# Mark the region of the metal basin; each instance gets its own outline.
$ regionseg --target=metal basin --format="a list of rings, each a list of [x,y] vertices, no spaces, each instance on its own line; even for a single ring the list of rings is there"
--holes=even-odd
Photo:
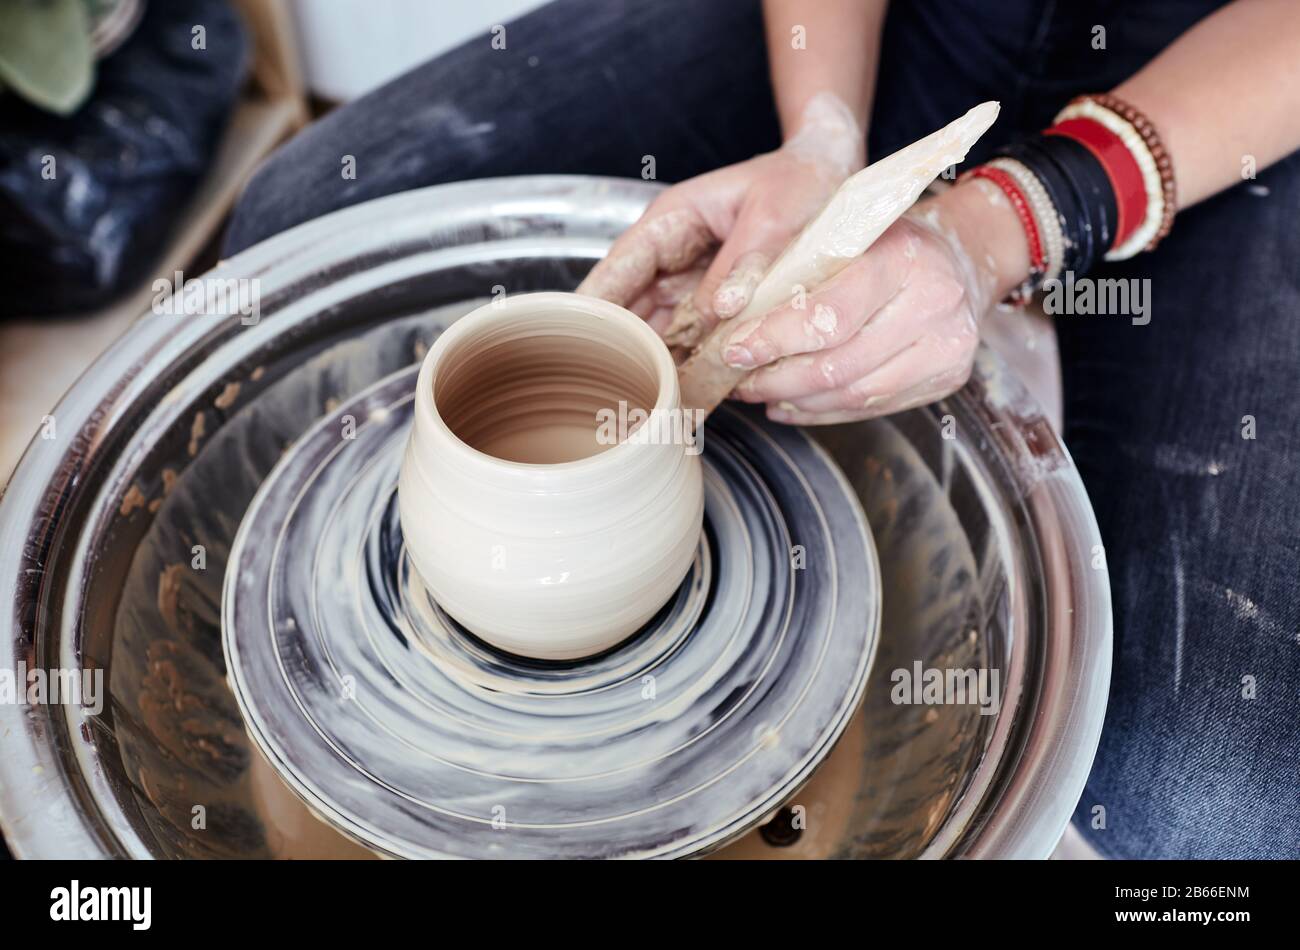
[[[361,855],[359,848],[314,818],[252,750],[226,682],[219,629],[221,588],[230,542],[257,487],[287,446],[326,410],[420,357],[435,329],[496,293],[571,288],[655,193],[647,183],[575,177],[527,177],[442,186],[387,198],[321,218],[248,250],[207,276],[258,280],[261,319],[248,326],[239,317],[146,315],[99,360],[55,410],[58,438],[35,440],[0,501],[0,603],[14,605],[0,620],[0,668],[101,671],[109,698],[98,716],[83,706],[0,704],[0,827],[15,854],[36,857],[296,857]],[[885,420],[813,430],[852,483],[874,532],[883,571],[883,635],[863,706],[845,736],[793,802],[806,808],[808,830],[793,844],[751,831],[718,854],[779,857],[1044,857],[1052,850],[1083,787],[1101,728],[1110,673],[1110,602],[1096,525],[1077,472],[1039,409],[991,353],[982,352],[971,384],[949,400]],[[1001,701],[991,715],[972,704],[895,703],[893,673],[923,668],[996,671]]]

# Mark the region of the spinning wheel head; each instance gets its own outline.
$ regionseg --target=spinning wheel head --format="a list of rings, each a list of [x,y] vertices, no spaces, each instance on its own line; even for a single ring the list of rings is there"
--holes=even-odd
[[[225,578],[223,633],[230,679],[251,735],[281,777],[332,824],[376,851],[397,856],[550,857],[685,856],[715,847],[766,818],[806,780],[846,727],[862,695],[879,635],[879,570],[869,532],[855,496],[829,458],[801,433],[728,408],[711,416],[704,454],[705,527],[686,576],[669,602],[639,631],[611,651],[578,662],[539,662],[500,652],[459,626],[426,590],[405,553],[394,491],[413,408],[414,368],[383,380],[320,422],[296,443],[263,485],[241,525]],[[359,420],[354,439],[338,438],[344,416]]]

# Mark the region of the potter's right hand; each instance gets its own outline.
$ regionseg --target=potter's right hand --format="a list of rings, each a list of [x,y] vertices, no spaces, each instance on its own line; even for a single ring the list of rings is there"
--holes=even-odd
[[[813,97],[804,109],[798,130],[780,149],[685,181],[658,195],[637,222],[615,241],[605,259],[599,262],[576,290],[616,302],[639,314],[671,344],[690,346],[719,318],[726,319],[743,310],[768,265],[817,212],[846,178],[865,165],[864,137],[846,106],[834,95],[823,93]]]

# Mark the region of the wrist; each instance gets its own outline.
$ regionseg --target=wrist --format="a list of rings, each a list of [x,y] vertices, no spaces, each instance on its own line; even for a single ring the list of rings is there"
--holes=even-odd
[[[940,227],[949,230],[979,276],[980,289],[986,289],[990,302],[1003,300],[1028,280],[1032,267],[1029,240],[1020,216],[1008,198],[998,186],[984,178],[964,179],[933,200],[940,216]]]
[[[863,126],[845,102],[832,92],[822,90],[809,98],[801,111],[799,119],[786,134],[782,150],[799,160],[827,168],[840,178],[845,178],[865,166],[865,134]]]

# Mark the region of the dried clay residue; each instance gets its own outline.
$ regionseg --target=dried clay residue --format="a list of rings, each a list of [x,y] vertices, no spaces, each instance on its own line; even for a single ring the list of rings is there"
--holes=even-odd
[[[176,472],[172,469],[168,468],[164,468],[161,473],[162,486],[163,490],[162,496],[154,499],[149,502],[148,509],[150,513],[155,513],[160,509],[166,495],[168,495],[174,487],[178,477]]]
[[[206,422],[204,414],[201,411],[196,414],[191,427],[190,438],[188,445],[188,453],[190,457],[195,457],[198,451],[199,445],[206,433]]]
[[[151,733],[165,750],[188,767],[210,774],[232,777],[244,770],[246,761],[241,730],[200,692],[188,688],[186,671],[195,662],[183,647],[172,640],[159,639],[147,647],[147,670],[142,680],[138,708]]]
[[[125,495],[121,503],[119,510],[119,514],[123,517],[129,516],[135,509],[146,507],[146,498],[138,485],[133,483]]]
[[[223,410],[227,410],[234,404],[238,397],[241,389],[241,384],[238,382],[230,382],[225,386],[220,394],[214,399],[213,404],[217,409]]]
[[[180,630],[179,601],[182,577],[186,568],[184,564],[173,564],[166,567],[159,576],[157,603],[158,610],[168,627],[173,630]]]

